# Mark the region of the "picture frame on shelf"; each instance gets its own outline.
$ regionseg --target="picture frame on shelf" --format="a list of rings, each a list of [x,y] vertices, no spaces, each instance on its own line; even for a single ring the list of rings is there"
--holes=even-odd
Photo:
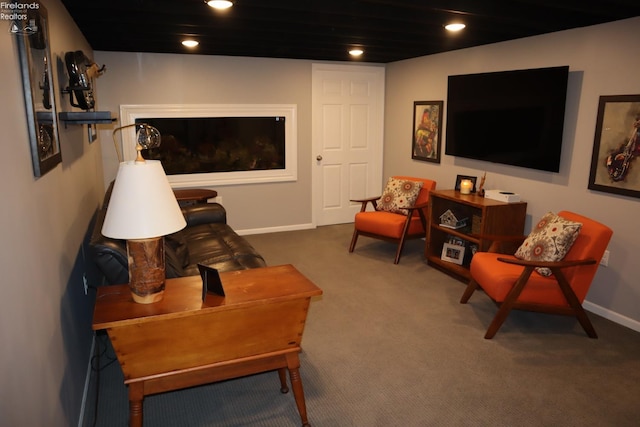
[[[640,95],[600,96],[599,101],[588,189],[632,197],[640,198],[640,165],[634,164],[633,159],[640,155]]]
[[[413,110],[412,149],[412,159],[436,163],[440,163],[441,159],[441,141],[442,117],[444,101],[415,101]]]
[[[458,265],[462,265],[464,260],[465,251],[466,249],[464,245],[460,245],[452,243],[444,243],[442,248],[441,259],[445,261],[451,262]]]
[[[469,180],[472,182],[472,186],[471,193],[475,193],[476,189],[477,177],[464,175],[457,175],[454,189],[457,191],[460,191],[461,183],[464,180]]]

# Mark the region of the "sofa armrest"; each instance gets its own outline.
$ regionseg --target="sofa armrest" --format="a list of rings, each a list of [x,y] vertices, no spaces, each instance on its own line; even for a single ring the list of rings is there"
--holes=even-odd
[[[225,208],[221,205],[217,203],[199,203],[182,207],[181,209],[187,223],[187,227],[204,224],[215,223],[227,224],[226,212]]]
[[[111,239],[101,236],[101,239],[93,239],[91,243],[91,249],[93,253],[93,259],[96,264],[104,276],[108,284],[119,284],[128,283],[129,279],[128,268],[128,262],[126,244],[125,240]]]

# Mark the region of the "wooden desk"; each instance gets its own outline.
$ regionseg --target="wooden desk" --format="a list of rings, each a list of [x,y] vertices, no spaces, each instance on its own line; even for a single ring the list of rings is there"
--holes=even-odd
[[[151,304],[137,304],[132,301],[128,285],[105,286],[98,289],[93,321],[93,330],[106,329],[119,361],[128,387],[130,407],[130,427],[142,427],[143,396],[278,369],[282,392],[287,393],[286,372],[288,368],[292,388],[303,426],[309,426],[301,378],[299,372],[299,355],[304,327],[311,297],[321,295],[322,291],[291,265],[278,266],[222,273],[221,277],[227,297],[210,294],[202,302],[202,279],[198,276],[167,280],[163,301]]]

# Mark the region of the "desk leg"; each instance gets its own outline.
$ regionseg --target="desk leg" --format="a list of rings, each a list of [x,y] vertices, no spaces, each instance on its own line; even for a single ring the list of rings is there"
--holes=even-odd
[[[129,384],[129,427],[143,427],[143,406],[144,392],[143,383],[139,382]]]
[[[288,393],[289,389],[287,383],[286,373],[286,369],[284,368],[280,368],[279,370],[278,368],[278,373],[281,385],[281,390],[280,388],[281,393],[285,394]]]
[[[310,427],[308,420],[305,400],[302,382],[299,372],[299,366],[300,366],[298,354],[296,353],[292,354],[290,353],[286,355],[287,365],[289,371],[291,383],[296,403],[301,419],[303,427]]]

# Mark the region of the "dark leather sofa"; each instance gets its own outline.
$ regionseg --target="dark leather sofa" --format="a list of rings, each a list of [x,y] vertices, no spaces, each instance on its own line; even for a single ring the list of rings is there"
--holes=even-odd
[[[215,203],[198,203],[181,207],[187,223],[184,229],[165,237],[165,251],[166,277],[171,278],[195,275],[199,275],[197,264],[202,264],[215,268],[220,272],[263,267],[266,266],[264,259],[248,242],[227,225],[226,211],[222,205]],[[97,214],[89,245],[93,259],[104,276],[107,284],[123,284],[129,282],[126,241],[108,238],[102,235],[101,232],[111,192],[111,186],[105,195],[102,208]]]

